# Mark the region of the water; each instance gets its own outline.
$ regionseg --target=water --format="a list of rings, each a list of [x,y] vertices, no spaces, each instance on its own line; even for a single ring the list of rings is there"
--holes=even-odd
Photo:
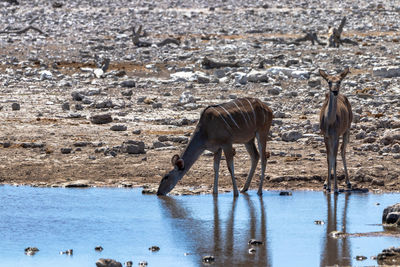
[[[351,237],[340,239],[328,237],[329,232],[336,230],[349,233],[382,231],[381,220],[382,211],[387,206],[398,202],[399,194],[354,194],[327,195],[321,192],[294,191],[292,196],[280,196],[276,191],[265,191],[261,199],[254,192],[240,196],[235,200],[231,194],[220,194],[216,199],[212,195],[160,197],[152,195],[142,195],[140,189],[106,189],[102,188],[78,189],[43,188],[0,186],[0,266],[94,266],[98,258],[113,258],[123,263],[131,259],[136,267],[140,261],[147,261],[150,266],[201,266],[202,255],[215,255],[216,266],[230,266],[234,265],[253,266],[304,266],[349,265],[377,265],[370,257],[391,246],[398,246],[399,239],[394,237]],[[256,247],[256,254],[250,255],[248,241],[253,238],[264,241],[264,245]],[[34,256],[26,256],[23,249],[29,246],[39,247],[40,251]],[[162,249],[154,253],[147,249],[155,244]],[[62,255],[58,252],[73,249],[73,256]],[[361,262],[354,259],[358,255],[368,256],[367,260]],[[95,252],[94,247],[100,245],[105,249],[101,252]],[[314,220],[323,220],[325,224],[315,225]]]

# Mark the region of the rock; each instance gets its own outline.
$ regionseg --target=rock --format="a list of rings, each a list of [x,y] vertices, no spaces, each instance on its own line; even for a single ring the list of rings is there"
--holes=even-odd
[[[320,86],[321,86],[321,80],[318,78],[313,78],[315,79],[310,79],[308,82],[308,86],[312,88],[314,88]]]
[[[13,111],[17,111],[20,110],[20,104],[18,103],[12,103],[11,107]]]
[[[205,256],[202,258],[202,262],[208,264],[215,262],[215,257],[213,256]]]
[[[182,93],[179,99],[179,102],[181,105],[189,103],[195,103],[196,101],[191,92],[189,91],[187,91]]]
[[[195,81],[197,77],[196,76],[193,72],[180,71],[182,72],[177,72],[170,75],[171,78],[173,82],[186,82]]]
[[[65,251],[60,251],[60,254],[73,255],[73,249],[69,249]]]
[[[263,241],[258,240],[254,239],[250,239],[248,242],[249,245],[257,246],[259,245],[263,245]]]
[[[123,153],[134,154],[145,154],[145,146],[144,142],[140,141],[136,141],[130,140],[126,142],[125,141],[122,147],[122,151]]]
[[[301,132],[297,131],[288,131],[290,132],[286,132],[282,134],[282,140],[288,142],[292,142],[296,141],[304,136],[303,135]]]
[[[383,249],[381,253],[378,254],[377,259],[378,264],[381,265],[399,266],[400,264],[400,247],[396,248],[394,247],[390,247],[392,248],[384,249]]]
[[[122,81],[120,84],[121,87],[128,88],[132,88],[136,86],[136,85],[135,81],[131,80],[124,80],[126,81]]]
[[[373,75],[376,76],[387,78],[400,77],[400,66],[379,66],[381,67],[377,67],[373,68]]]
[[[118,125],[114,125],[110,127],[110,130],[115,131],[125,131],[127,130],[127,126],[126,125],[116,124]]]
[[[277,87],[274,87],[267,90],[268,94],[273,95],[279,95],[281,92],[282,91],[281,88]]]
[[[40,74],[40,80],[51,80],[53,78],[53,74],[49,71],[47,70],[43,70],[45,71],[41,71]]]
[[[95,252],[96,251],[100,252],[103,251],[103,247],[101,246],[96,246],[95,248]]]
[[[386,207],[383,212],[382,219],[382,224],[387,226],[400,227],[400,203],[398,203],[391,206]]]
[[[140,261],[138,265],[141,266],[147,266],[148,265],[147,261],[141,261],[141,263]]]
[[[323,225],[326,223],[324,221],[320,220],[316,220],[315,219],[314,224],[319,225]]]
[[[281,73],[287,76],[288,77],[302,79],[309,79],[310,77],[310,73],[307,71],[300,70],[291,68],[283,67],[272,67],[266,70],[269,74],[275,75],[279,75]]]
[[[154,109],[162,108],[162,103],[153,103],[152,106],[153,110]]]
[[[210,77],[206,76],[208,75],[202,72],[199,71],[195,72],[195,80],[197,80],[197,82],[202,84],[209,83],[210,83],[211,80]]]
[[[38,248],[34,247],[27,247],[26,249],[25,247],[25,251],[24,249],[26,255],[31,256],[35,255],[39,250]]]
[[[105,108],[109,108],[113,107],[113,104],[111,100],[106,100],[99,102],[95,104],[95,108],[100,109]],[[83,101],[85,102],[86,97]]]
[[[149,248],[150,251],[155,252],[160,250],[161,249],[157,246],[153,246]]]
[[[61,148],[61,153],[64,154],[70,154],[72,152],[72,148]]]
[[[112,119],[111,114],[101,114],[97,115],[93,115],[90,119],[90,121],[94,124],[104,124],[111,123],[112,121]]]
[[[73,100],[78,101],[82,101],[84,97],[84,95],[79,92],[75,91],[71,93],[71,95],[73,99]]]
[[[133,262],[131,261],[127,261],[125,264],[126,267],[132,267],[133,266]]]
[[[127,96],[128,97],[133,95],[133,91],[130,89],[122,91],[121,90],[121,94],[124,96]]]
[[[84,188],[89,187],[89,181],[87,180],[76,180],[78,181],[73,181],[62,184],[63,187],[68,188]]]
[[[236,85],[237,84],[243,85],[247,84],[248,78],[247,79],[247,74],[242,72],[236,72],[235,74],[234,72],[234,77]]]
[[[95,68],[93,72],[96,78],[104,78],[104,71],[102,69],[98,68],[96,70]]]
[[[270,74],[266,71],[265,70],[263,71],[252,70],[251,72],[247,74],[247,78],[248,82],[252,82],[256,83],[263,82],[268,82],[269,79],[268,74]]]
[[[281,196],[290,196],[293,194],[291,192],[287,191],[282,191],[278,194]]]
[[[99,267],[122,267],[122,265],[121,263],[116,261],[112,259],[105,259],[101,258],[96,262],[96,266]]]
[[[365,256],[359,255],[361,256],[357,256],[354,258],[358,261],[363,261],[367,259],[367,257]]]
[[[62,104],[62,110],[65,111],[69,111],[70,109],[70,104],[67,102],[66,102]]]

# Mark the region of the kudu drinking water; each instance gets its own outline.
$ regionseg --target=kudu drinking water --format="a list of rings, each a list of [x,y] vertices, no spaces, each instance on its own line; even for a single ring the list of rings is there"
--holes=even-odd
[[[328,82],[329,90],[326,94],[326,97],[320,113],[320,128],[324,138],[327,153],[328,171],[328,176],[324,184],[324,187],[330,192],[331,187],[331,179],[334,178],[334,192],[338,193],[337,184],[336,163],[339,141],[339,137],[343,135],[343,139],[341,148],[341,152],[344,168],[347,187],[351,189],[351,184],[349,180],[345,156],[346,150],[346,145],[349,143],[350,127],[353,117],[350,103],[346,97],[339,93],[340,85],[341,82],[349,72],[349,68],[346,68],[344,71],[337,75],[333,76],[328,75],[325,71],[319,70],[320,75]]]
[[[234,196],[238,196],[238,191],[234,171],[233,157],[235,153],[232,145],[236,143],[244,144],[251,158],[251,168],[244,186],[243,185],[242,192],[247,191],[249,187],[257,165],[260,156],[255,145],[255,138],[257,138],[258,146],[261,156],[261,178],[257,194],[262,195],[262,187],[266,165],[266,146],[267,138],[273,117],[271,109],[264,103],[258,99],[254,98],[240,98],[233,101],[217,105],[209,106],[203,110],[195,130],[189,143],[181,156],[175,154],[172,158],[173,169],[162,178],[157,193],[159,195],[164,195],[170,192],[174,188],[177,183],[189,170],[205,149],[214,153],[214,182],[213,193],[218,194],[218,178],[219,168],[222,151],[224,152],[229,171],[232,179]]]

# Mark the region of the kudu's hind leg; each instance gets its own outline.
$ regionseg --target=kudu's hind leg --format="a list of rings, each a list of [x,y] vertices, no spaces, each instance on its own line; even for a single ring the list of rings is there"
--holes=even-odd
[[[267,134],[266,134],[257,132],[256,135],[258,142],[258,146],[261,156],[261,174],[259,188],[257,193],[258,195],[262,195],[262,190],[265,172],[266,166],[266,148]]]
[[[252,179],[254,175],[255,170],[260,157],[258,152],[254,143],[254,138],[245,144],[246,149],[248,152],[251,158],[251,167],[246,181],[245,184],[242,189],[241,192],[246,192],[248,189],[250,185]]]
[[[218,149],[214,154],[214,182],[213,193],[214,195],[218,194],[218,182],[219,172],[220,162],[222,151],[222,149]]]
[[[346,183],[348,189],[351,189],[351,182],[350,184],[348,173],[346,159],[346,147],[349,142],[349,138],[350,132],[348,131],[346,131],[343,136],[343,140],[341,148],[341,155],[343,163],[345,173]]]
[[[231,175],[233,187],[233,193],[236,198],[239,194],[236,183],[236,179],[234,173],[234,162],[233,164],[234,151],[232,147],[232,144],[228,144],[223,147],[223,149],[229,171]]]

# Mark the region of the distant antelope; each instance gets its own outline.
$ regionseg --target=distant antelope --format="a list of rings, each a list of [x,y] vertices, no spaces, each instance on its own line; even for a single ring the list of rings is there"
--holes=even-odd
[[[346,97],[339,93],[340,85],[341,82],[349,72],[349,68],[346,68],[344,71],[337,75],[331,76],[322,70],[319,70],[320,75],[328,82],[329,88],[329,92],[326,93],[326,97],[320,113],[320,128],[323,135],[327,152],[328,172],[328,176],[324,184],[324,185],[328,192],[331,188],[331,179],[333,174],[334,182],[334,190],[336,194],[338,191],[337,186],[336,163],[339,141],[339,137],[343,135],[343,139],[341,149],[341,154],[343,162],[346,180],[347,188],[351,189],[351,184],[349,180],[345,157],[346,147],[349,141],[350,127],[353,117],[350,103]]]
[[[241,98],[233,101],[217,105],[210,106],[204,109],[191,139],[181,156],[175,154],[172,158],[173,169],[162,178],[157,193],[159,195],[164,195],[171,191],[177,183],[189,170],[204,150],[208,150],[214,153],[214,181],[213,194],[218,194],[218,180],[219,168],[222,150],[223,149],[229,171],[232,179],[234,196],[238,196],[238,191],[234,171],[233,157],[235,153],[232,144],[237,143],[245,144],[247,150],[251,157],[251,168],[244,186],[242,192],[247,191],[256,168],[258,161],[260,157],[256,148],[254,140],[257,138],[259,151],[261,152],[261,178],[257,194],[262,195],[262,187],[266,165],[266,146],[267,138],[273,117],[271,109],[259,99],[251,98]]]

